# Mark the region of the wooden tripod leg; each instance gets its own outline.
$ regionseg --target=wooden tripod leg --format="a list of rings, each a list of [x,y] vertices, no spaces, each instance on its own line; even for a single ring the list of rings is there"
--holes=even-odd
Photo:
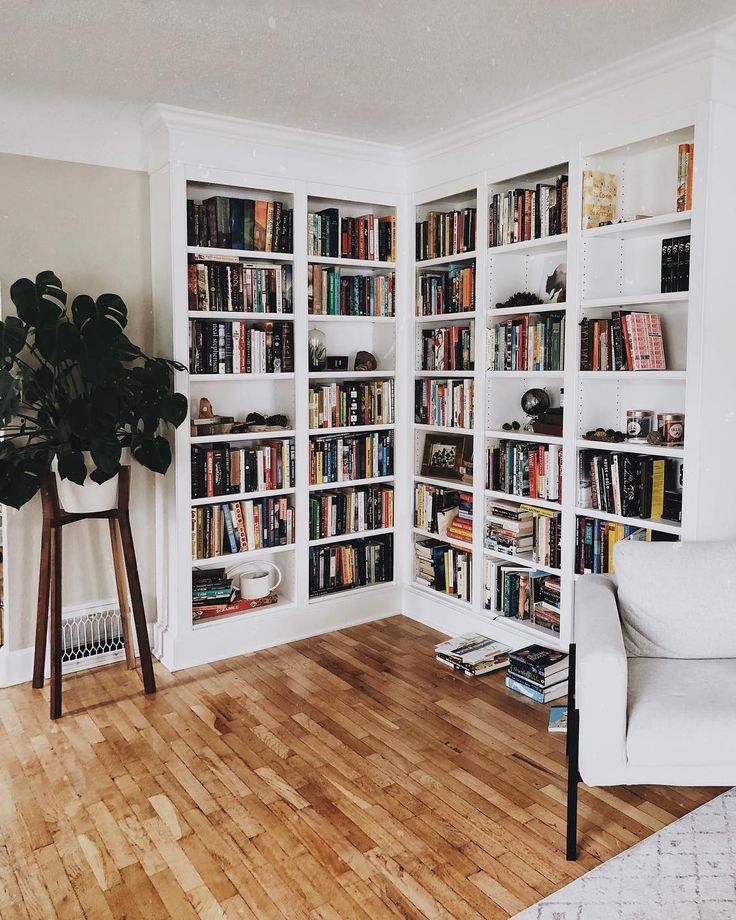
[[[127,668],[131,670],[136,668],[136,661],[132,638],[128,592],[120,533],[119,522],[111,517],[109,524],[114,570],[120,613]]]
[[[128,514],[123,511],[118,520],[124,559],[138,644],[141,668],[143,677],[144,689],[147,694],[156,692],[156,688],[142,594],[139,579],[134,547]]]
[[[42,688],[44,684],[45,666],[49,613],[50,581],[51,575],[51,526],[45,519],[42,524],[41,547],[36,624],[35,649],[32,688],[37,689]]]
[[[62,706],[62,551],[62,527],[51,527],[50,567],[51,573],[50,596],[50,655],[51,661],[50,716],[53,721],[61,716]]]

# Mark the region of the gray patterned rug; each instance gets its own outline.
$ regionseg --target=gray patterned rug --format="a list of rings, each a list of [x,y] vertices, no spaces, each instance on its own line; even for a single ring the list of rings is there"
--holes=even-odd
[[[512,920],[736,920],[736,788],[723,794],[517,915]]]

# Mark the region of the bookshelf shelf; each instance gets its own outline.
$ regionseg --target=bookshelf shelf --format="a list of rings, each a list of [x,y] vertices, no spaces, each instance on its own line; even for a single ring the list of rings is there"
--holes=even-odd
[[[281,545],[270,547],[266,547],[237,553],[225,554],[213,557],[201,559],[191,559],[191,567],[196,569],[226,566],[227,567],[256,558],[260,558],[271,555],[292,552],[296,549],[296,543]]]
[[[565,371],[556,371],[548,370],[544,371],[524,370],[485,370],[486,377],[507,378],[513,378],[522,379],[532,377],[537,377],[551,379],[564,379],[565,375]]]
[[[680,292],[642,294],[634,295],[627,295],[599,298],[582,298],[581,303],[581,310],[599,309],[608,308],[616,309],[620,307],[658,305],[687,302],[689,298],[689,292],[684,291]]]
[[[310,255],[307,260],[309,264],[317,264],[337,267],[370,269],[383,270],[394,270],[397,263],[390,261],[368,260],[364,260],[340,257],[318,256]]]
[[[496,490],[485,489],[485,497],[490,498],[504,500],[520,504],[553,510],[562,510],[562,504],[558,502],[536,498],[521,496]]]
[[[366,379],[389,378],[395,377],[396,373],[395,369],[387,370],[378,369],[374,371],[354,371],[356,370],[309,372],[308,376],[310,380],[331,380],[347,378],[352,379]]]
[[[259,440],[271,440],[292,438],[296,435],[294,430],[287,430],[279,429],[279,430],[225,434],[192,436],[190,440],[193,445],[199,444],[232,443],[240,443]]]
[[[295,488],[283,488],[285,489],[268,490],[236,493],[192,499],[191,503],[193,507],[211,504],[221,504],[265,497],[275,497],[294,494]]]
[[[313,483],[309,484],[309,492],[322,491],[331,491],[337,489],[350,488],[356,486],[371,485],[385,483],[392,483],[395,479],[394,475],[378,477],[338,481],[339,482]]]
[[[456,370],[444,371],[415,370],[415,377],[420,378],[442,378],[453,379],[474,378],[475,375],[473,370],[464,370],[460,371]]]
[[[684,447],[669,447],[662,445],[654,445],[623,442],[617,443],[597,441],[579,438],[576,442],[576,446],[580,449],[600,451],[599,450],[665,457],[682,458],[685,454]]]
[[[415,580],[411,585],[412,590],[416,591],[435,600],[470,612],[474,606],[471,602],[466,601],[456,596],[443,591],[439,591],[425,585]]]
[[[293,313],[276,312],[230,311],[190,310],[188,313],[188,318],[194,320],[226,321],[263,322],[273,321],[294,322],[294,317]]]
[[[452,426],[440,426],[436,425],[415,423],[414,428],[419,431],[436,432],[452,434],[472,434],[475,429]]]
[[[564,233],[551,236],[517,242],[493,247],[489,247],[488,252],[490,257],[501,254],[510,254],[508,253],[520,254],[531,252],[549,251],[559,249],[563,249],[567,246],[568,234]]]
[[[295,373],[264,373],[242,374],[238,373],[216,374],[192,374],[189,375],[190,380],[197,382],[216,383],[232,383],[274,381],[287,381],[295,379]]]
[[[469,491],[472,487],[472,483],[466,483],[456,479],[445,479],[415,474],[413,478],[417,482],[436,486],[442,488],[446,488],[455,489],[459,491]]]
[[[691,211],[670,213],[598,227],[582,230],[582,236],[583,240],[598,238],[603,238],[620,240],[639,236],[654,235],[666,236],[670,233],[676,234],[686,231],[691,219]]]
[[[320,324],[324,322],[346,324],[360,324],[371,323],[388,324],[396,322],[396,316],[350,315],[316,314],[309,313],[308,318],[310,323],[316,323]]]
[[[346,426],[309,429],[309,436],[339,434],[349,434],[365,432],[392,430],[396,426],[392,423],[390,424],[374,424],[355,426]]]
[[[637,382],[676,381],[684,381],[686,378],[686,370],[677,370],[647,371],[578,371],[579,378],[583,380],[610,380],[614,379],[625,380],[636,380]]]
[[[451,265],[460,262],[470,261],[476,258],[475,250],[432,259],[422,260],[416,262],[416,268],[419,270],[447,265]]]
[[[187,246],[187,253],[205,259],[215,257],[222,257],[242,260],[246,261],[257,260],[276,262],[293,262],[294,258],[292,253],[270,252],[266,252],[258,250],[237,250],[212,247],[205,247]]]
[[[452,313],[446,313],[435,315],[415,315],[414,319],[417,324],[441,324],[449,323],[451,324],[467,320],[475,320],[477,317],[477,313],[474,309],[473,311],[463,311]]]
[[[484,546],[483,553],[484,555],[492,558],[507,561],[511,564],[515,564],[524,566],[554,575],[561,576],[563,571],[560,568],[556,568],[537,563],[528,554],[509,554],[493,550]]]
[[[562,312],[566,311],[568,306],[566,302],[558,303],[554,302],[516,307],[501,308],[495,307],[489,308],[488,312],[488,316],[491,320],[495,317],[499,317],[550,312]]]
[[[681,531],[681,523],[666,520],[659,518],[650,518],[626,517],[597,510],[598,509],[576,507],[577,515],[601,520],[619,524],[631,525],[635,527],[649,529],[667,533],[679,535]]]
[[[350,586],[337,590],[316,595],[310,597],[308,603],[312,605],[337,601],[344,600],[346,594],[349,594],[351,598],[380,591],[384,591],[392,588],[395,584],[394,580],[383,582],[379,582],[367,585],[357,586]]]
[[[326,545],[334,543],[349,541],[355,539],[361,539],[395,533],[395,527],[388,527],[382,528],[352,532],[350,533],[327,537],[309,541],[309,547]]]
[[[471,553],[473,552],[473,544],[447,536],[441,536],[437,533],[434,533],[415,527],[414,526],[413,531],[415,535],[424,538],[430,538],[442,541],[447,543],[451,546],[462,550]]]
[[[519,431],[507,431],[500,429],[491,429],[484,432],[487,439],[509,440],[523,442],[550,444],[562,444],[564,439],[560,436],[556,436]]]

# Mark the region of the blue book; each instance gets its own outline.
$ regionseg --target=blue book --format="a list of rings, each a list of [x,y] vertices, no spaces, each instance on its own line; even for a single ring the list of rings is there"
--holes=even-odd
[[[553,706],[550,710],[548,728],[548,732],[559,733],[567,733],[567,724],[568,706]]]
[[[240,550],[237,534],[233,522],[232,511],[230,505],[226,504],[222,506],[222,511],[225,528],[225,533],[229,544],[231,553],[236,553]]]

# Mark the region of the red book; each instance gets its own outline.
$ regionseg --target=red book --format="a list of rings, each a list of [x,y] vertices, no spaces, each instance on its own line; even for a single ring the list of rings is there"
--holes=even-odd
[[[230,603],[205,607],[193,607],[193,621],[200,621],[216,617],[220,617],[248,611],[271,605],[277,603],[278,597],[273,591],[264,597],[253,599],[246,599],[240,598]]]

